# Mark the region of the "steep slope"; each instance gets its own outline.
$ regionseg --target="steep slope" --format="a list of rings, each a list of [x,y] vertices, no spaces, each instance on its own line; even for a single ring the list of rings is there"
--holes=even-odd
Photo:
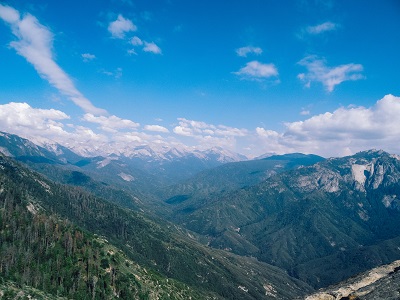
[[[96,291],[96,295],[102,295],[102,290],[93,287],[94,278],[100,279],[113,274],[101,269],[108,270],[113,261],[120,263],[117,274],[126,274],[127,279],[121,279],[123,286],[137,293],[150,289],[154,278],[158,283],[159,295],[169,294],[171,298],[188,297],[189,294],[193,299],[203,299],[209,296],[228,299],[256,299],[269,298],[290,299],[311,290],[307,285],[290,277],[280,269],[247,257],[239,257],[223,251],[215,250],[200,244],[189,233],[170,224],[148,219],[143,215],[118,207],[75,188],[56,184],[3,156],[0,156],[1,196],[2,203],[1,236],[2,241],[9,240],[9,247],[3,248],[10,253],[17,247],[21,252],[15,252],[25,256],[28,243],[38,241],[38,249],[48,246],[50,252],[48,259],[56,266],[47,269],[59,270],[62,278],[54,277],[51,281],[55,289],[45,289],[52,294],[61,289],[67,294],[74,288],[64,289],[67,276],[69,271],[81,266],[84,274],[88,269],[87,264],[80,260],[80,255],[86,256],[87,251],[75,249],[77,230],[86,239],[84,245],[91,244],[96,246],[88,255],[89,270],[94,270],[94,276],[85,276],[86,280],[82,284],[84,288]],[[19,272],[10,272],[5,276],[19,283],[25,283],[35,286],[26,270],[40,274],[42,263],[33,259],[27,268],[17,264]],[[36,227],[41,228],[45,227],[56,237],[54,243],[49,240],[43,240],[43,234],[35,234]],[[67,259],[64,265],[61,254],[69,252],[78,253],[76,258]],[[45,223],[50,221],[53,226],[35,225],[42,217]],[[120,253],[118,249],[123,251],[117,258],[107,257],[107,253]],[[148,278],[150,285],[144,285],[143,278]],[[144,289],[132,288],[139,284]],[[2,264],[2,272],[8,269]],[[6,264],[15,261],[7,259]],[[16,225],[8,226],[9,222]],[[26,236],[27,240],[19,238]],[[71,274],[72,279],[77,277]],[[32,254],[28,257],[36,257]]]
[[[16,135],[9,134],[4,132],[0,132],[0,152],[8,156],[13,157],[17,159],[24,160],[30,160],[36,162],[55,163],[59,161],[54,153],[44,148],[37,145],[26,139],[20,137]]]
[[[167,298],[167,294],[174,294],[175,299],[199,298],[208,296],[178,282],[164,277],[140,266],[102,237],[94,235],[77,227],[67,220],[48,211],[45,205],[40,200],[46,197],[46,193],[52,194],[56,190],[40,177],[0,157],[0,285],[0,299],[14,299],[34,297],[38,299],[54,299],[56,295],[77,299],[148,299]],[[64,195],[70,198],[78,194]],[[20,183],[16,185],[16,178]]]
[[[192,230],[209,236],[210,245],[217,248],[227,249],[242,255],[253,255],[264,261],[292,271],[291,273],[317,287],[325,286],[343,279],[368,268],[400,258],[400,254],[396,238],[400,235],[400,213],[399,209],[400,189],[400,158],[381,151],[366,151],[350,157],[326,160],[309,167],[304,167],[276,175],[255,186],[241,189],[227,194],[222,194],[207,199],[204,205],[187,210],[179,211],[181,224]],[[343,263],[351,257],[355,258],[349,265]],[[342,265],[342,269],[338,270],[335,265]],[[338,271],[326,274],[329,269]],[[352,252],[359,255],[352,256]]]

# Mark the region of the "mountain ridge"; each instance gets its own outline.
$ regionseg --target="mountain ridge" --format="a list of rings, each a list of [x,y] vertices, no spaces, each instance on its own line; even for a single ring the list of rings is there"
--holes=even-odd
[[[247,157],[227,150],[220,147],[214,147],[205,150],[191,149],[186,147],[181,149],[163,146],[155,148],[148,145],[140,146],[124,149],[115,148],[107,149],[93,149],[90,151],[83,151],[47,141],[34,141],[4,132],[0,132],[0,151],[9,156],[13,156],[20,160],[29,160],[35,162],[52,163],[64,165],[74,165],[81,166],[88,165],[92,161],[98,162],[101,157],[105,161],[117,163],[121,165],[125,164],[130,170],[134,169],[143,171],[152,175],[156,175],[167,184],[172,184],[190,177],[200,171],[234,161],[247,160]],[[129,170],[122,172],[128,175],[123,177],[134,179],[135,174],[129,174]]]
[[[151,227],[157,228],[154,243],[158,245],[160,233],[185,244],[195,257],[215,255],[220,266],[215,274],[231,272],[240,278],[244,275],[243,270],[255,269],[266,278],[275,272],[271,266],[277,267],[278,277],[285,277],[281,271],[286,270],[287,274],[294,278],[315,288],[324,287],[338,282],[365,270],[400,259],[398,248],[400,240],[400,156],[373,149],[359,152],[350,156],[325,159],[315,155],[296,153],[269,156],[261,159],[227,163],[212,167],[213,163],[220,164],[217,157],[210,157],[211,165],[204,156],[200,164],[196,166],[191,159],[157,162],[114,155],[106,157],[83,157],[61,146],[53,147],[52,151],[15,136],[2,133],[0,137],[0,151],[34,169],[55,181],[83,188],[117,205],[122,209],[118,214],[125,216],[130,211],[143,214],[144,220],[151,220]],[[163,260],[172,262],[184,252],[169,253],[163,246],[156,246],[149,252],[164,258],[152,266],[169,277],[168,265]],[[263,289],[268,292],[261,284],[247,282],[239,285],[242,292],[258,295]],[[93,226],[85,218],[99,218],[90,210],[85,210],[85,216],[75,216],[71,219],[80,226]],[[184,268],[174,274],[177,280],[190,280],[199,284],[199,278],[181,275],[188,271]],[[123,251],[132,251],[133,244],[139,247],[146,239],[120,245]],[[105,220],[97,220],[108,229],[117,224],[124,231],[125,223],[120,220],[112,224]],[[61,203],[50,210],[65,213],[74,211],[78,206],[63,209]],[[181,261],[187,261],[190,266],[197,266],[190,257],[182,256]],[[215,270],[215,262],[208,260],[204,264]],[[150,267],[152,262],[140,255],[134,257],[145,260]],[[282,294],[279,284],[273,288]],[[218,281],[224,289],[228,286],[222,281]],[[168,229],[176,233],[174,239]],[[90,231],[98,227],[85,227]],[[43,179],[38,181],[52,185]],[[238,270],[232,262],[241,266]],[[177,224],[168,223],[165,218]],[[116,210],[113,205],[109,210]]]
[[[363,269],[368,256],[372,257],[377,249],[382,249],[382,256],[376,256],[376,265],[400,258],[400,252],[384,252],[385,245],[397,250],[394,243],[385,244],[380,242],[400,235],[399,229],[400,169],[400,161],[398,157],[382,151],[368,150],[348,157],[327,159],[310,166],[305,166],[274,175],[258,184],[225,193],[220,193],[207,197],[203,205],[188,210],[176,211],[180,224],[201,234],[208,236],[210,245],[217,248],[226,249],[241,255],[253,255],[264,261],[290,270],[295,275],[316,287],[332,283]],[[359,256],[351,267],[353,271],[344,269],[328,277],[322,276],[326,269],[319,269],[317,259],[337,254],[336,258],[331,256],[333,261],[323,260],[327,267],[335,261],[339,263],[341,255],[346,257],[361,247],[365,250],[365,257]]]

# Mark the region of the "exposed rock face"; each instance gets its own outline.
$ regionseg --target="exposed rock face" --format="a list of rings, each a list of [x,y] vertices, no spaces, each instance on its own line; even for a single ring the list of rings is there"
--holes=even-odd
[[[400,289],[399,285],[400,277],[400,259],[390,264],[378,267],[357,276],[335,286],[306,297],[305,300],[334,300],[357,299],[400,299]]]

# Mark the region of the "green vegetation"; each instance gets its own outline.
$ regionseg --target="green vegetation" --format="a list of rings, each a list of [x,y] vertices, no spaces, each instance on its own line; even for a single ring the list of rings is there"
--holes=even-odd
[[[177,204],[179,196],[170,198],[173,220],[191,230],[208,237],[210,245],[215,248],[228,249],[236,254],[255,256],[260,260],[287,270],[293,276],[307,282],[316,288],[328,285],[365,270],[400,258],[397,244],[388,241],[400,235],[400,215],[398,198],[400,200],[400,161],[386,153],[370,151],[358,154],[352,157],[326,160],[315,165],[288,171],[272,176],[258,184],[228,192],[209,192],[208,188],[201,190],[201,185],[196,185],[199,181],[194,181],[186,187],[200,187],[200,191],[191,198]],[[362,187],[354,178],[351,168],[354,164],[358,166],[373,166],[374,171],[364,172],[365,183]]]
[[[159,297],[166,299],[186,299],[190,296],[200,295],[188,287],[159,275],[153,271],[141,267],[128,258],[125,254],[107,242],[105,238],[99,237],[80,229],[67,220],[63,219],[54,214],[48,214],[46,209],[36,200],[42,198],[37,193],[34,198],[28,191],[32,191],[33,186],[27,186],[34,181],[44,188],[44,193],[52,195],[55,186],[51,187],[37,177],[19,177],[27,171],[21,170],[15,171],[15,166],[5,163],[3,159],[0,165],[2,169],[0,192],[0,273],[2,280],[6,279],[16,283],[20,286],[29,286],[46,292],[52,295],[57,295],[75,299],[112,299],[117,297],[124,299],[153,299]],[[7,298],[15,289],[6,284],[2,288],[3,297]],[[20,184],[27,179],[25,189],[17,189],[15,185],[17,178]]]
[[[290,277],[283,271],[253,259],[234,255],[205,247],[189,236],[191,234],[161,220],[153,221],[138,213],[117,206],[89,194],[78,188],[56,184],[4,157],[0,157],[1,175],[1,201],[2,213],[1,226],[2,252],[2,277],[15,282],[19,285],[28,285],[51,294],[80,299],[92,298],[105,299],[118,296],[123,299],[153,299],[157,295],[162,299],[201,299],[214,298],[237,299],[258,299],[265,294],[265,285],[283,299],[290,299],[311,290],[308,286]]]
[[[167,188],[161,194],[160,189],[165,183],[162,174],[157,180],[155,175],[134,167],[140,163],[127,158],[99,157],[85,159],[64,149],[60,157],[23,139],[10,135],[0,141],[4,151],[14,154],[24,165],[0,155],[0,277],[3,291],[14,293],[27,291],[78,299],[92,298],[179,299],[257,299],[266,298],[292,299],[312,290],[332,284],[365,270],[400,258],[398,248],[400,232],[400,159],[381,151],[366,151],[350,157],[325,160],[318,156],[298,154],[274,156],[265,159],[228,164],[198,173],[193,178]],[[40,171],[45,177],[31,170]]]

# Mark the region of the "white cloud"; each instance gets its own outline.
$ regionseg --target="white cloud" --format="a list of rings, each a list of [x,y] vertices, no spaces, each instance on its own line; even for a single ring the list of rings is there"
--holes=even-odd
[[[236,51],[237,55],[243,57],[247,57],[248,54],[254,54],[258,55],[262,54],[263,51],[262,50],[260,47],[246,46],[247,47],[243,47],[236,49]]]
[[[269,77],[273,77],[278,75],[278,71],[276,68],[274,64],[265,64],[261,63],[258,61],[252,61],[247,63],[245,67],[242,68],[238,71],[233,73],[239,76],[243,79],[252,80],[259,80],[269,78]]]
[[[0,130],[11,133],[27,138],[35,138],[36,140],[51,139],[57,139],[60,137],[65,137],[69,134],[64,129],[64,124],[61,122],[71,118],[63,112],[53,109],[38,109],[32,108],[28,103],[19,103],[11,102],[11,103],[0,105]]]
[[[317,35],[322,33],[335,30],[338,28],[338,24],[337,24],[330,22],[326,22],[315,26],[309,26],[306,28],[306,32],[313,35]]]
[[[160,48],[153,42],[149,42],[151,43],[145,41],[144,44],[145,45],[143,49],[143,51],[148,52],[150,52],[154,54],[162,54],[162,52]]]
[[[95,55],[88,53],[84,53],[80,56],[82,56],[84,62],[88,62],[95,59],[96,57]]]
[[[52,109],[36,109],[32,108],[29,104],[25,103],[19,103],[11,102],[7,104],[0,105],[0,122],[6,127],[10,128],[14,126],[17,127],[30,127],[35,128],[41,130],[43,130],[48,126],[48,121],[63,120],[71,118],[63,112],[58,110]]]
[[[19,17],[19,12],[12,8],[0,4],[0,17],[10,25],[13,33],[19,40],[10,43],[10,46],[16,50],[18,54],[24,57],[28,62],[32,64],[40,76],[47,80],[53,86],[58,89],[61,93],[65,95],[78,106],[82,108],[84,111],[96,114],[106,114],[105,110],[96,107],[78,91],[69,77],[53,59],[52,48],[53,36],[49,29],[40,24],[34,16],[27,14],[21,19]]]
[[[130,153],[135,146],[146,145],[157,147],[171,146],[175,145],[182,146],[176,139],[170,137],[166,140],[158,134],[148,134],[137,131],[139,124],[132,121],[113,116],[109,117],[97,117],[92,114],[86,114],[83,119],[73,120],[62,111],[51,109],[43,109],[33,108],[25,103],[11,103],[0,105],[0,131],[3,131],[19,135],[40,144],[56,142],[69,148],[82,155],[107,155],[113,153]],[[89,122],[89,126],[82,126],[82,122]],[[97,129],[93,124],[100,125]]]
[[[394,153],[400,153],[400,147],[398,142],[400,134],[400,98],[392,95],[387,95],[373,106],[368,108],[364,107],[341,107],[333,112],[329,112],[311,117],[307,120],[288,123],[285,124],[286,128],[282,134],[262,128],[257,128],[257,133],[261,139],[260,142],[269,151],[280,153],[287,152],[299,152],[314,153],[325,156],[336,156],[345,155],[372,148],[381,149]]]
[[[135,36],[130,40],[130,42],[131,44],[136,47],[139,46],[143,46],[143,42],[139,37]],[[137,53],[135,49],[130,49],[129,51],[128,49],[128,54],[131,55],[137,55]]]
[[[123,39],[125,38],[126,33],[138,31],[136,25],[132,23],[132,21],[124,18],[120,13],[117,19],[109,24],[108,29],[114,38]],[[143,51],[155,54],[162,54],[162,50],[160,48],[156,43],[152,42],[148,42],[143,40],[138,36],[136,35],[129,39],[129,43],[134,47],[141,47]],[[126,52],[130,55],[137,55],[137,48],[129,49]]]
[[[144,130],[156,132],[167,133],[169,133],[169,130],[166,128],[162,126],[158,125],[145,125],[144,128]]]
[[[187,128],[183,126],[176,126],[175,128],[174,126],[173,132],[178,135],[185,136],[192,136],[192,132],[191,129]]]
[[[271,130],[267,130],[261,127],[257,127],[256,129],[256,133],[260,136],[267,137],[273,137],[275,138],[280,136],[278,132]]]
[[[83,120],[84,120],[91,123],[99,124],[101,129],[107,132],[113,132],[111,133],[117,132],[122,129],[135,129],[140,126],[140,124],[126,119],[122,119],[114,115],[110,116],[95,116],[92,114],[87,113],[83,116]]]
[[[0,4],[0,18],[1,18],[6,22],[12,24],[16,23],[20,21],[20,15],[18,11],[11,7]]]
[[[173,132],[179,135],[198,137],[210,136],[225,137],[245,136],[248,133],[246,129],[241,129],[227,126],[223,125],[217,125],[209,124],[200,121],[188,120],[184,118],[178,118],[179,125],[174,128]]]
[[[133,46],[139,46],[143,45],[143,42],[139,37],[135,36],[130,40],[132,41],[130,41]]]
[[[240,129],[226,126],[222,125],[216,125],[210,124],[200,121],[189,120],[184,118],[178,118],[179,124],[173,128],[173,132],[177,135],[182,137],[189,138],[188,143],[193,142],[193,146],[198,149],[208,149],[214,147],[220,147],[231,150],[235,150],[237,143],[237,138],[242,138],[249,132],[245,129]]]
[[[137,30],[136,24],[135,26],[132,21],[128,19],[126,19],[120,14],[119,14],[116,20],[110,23],[108,27],[108,31],[112,34],[112,37],[122,39],[124,38],[126,33]]]
[[[42,141],[51,140],[76,150],[82,154],[94,154],[103,155],[111,153],[129,153],[135,146],[144,145],[159,147],[182,147],[182,141],[196,149],[207,149],[217,146],[241,152],[245,151],[253,155],[260,155],[264,153],[287,153],[292,152],[315,153],[326,157],[352,154],[359,151],[373,148],[382,149],[389,152],[400,154],[399,138],[400,134],[400,97],[388,95],[371,107],[353,106],[339,108],[334,111],[312,116],[303,121],[284,123],[285,128],[280,132],[266,128],[258,127],[253,130],[211,124],[204,122],[180,118],[171,135],[166,128],[158,125],[146,125],[142,129],[155,132],[155,134],[142,132],[138,123],[115,116],[107,117],[98,117],[92,114],[85,114],[82,120],[71,120],[69,116],[62,111],[51,109],[41,109],[33,108],[25,103],[11,103],[0,105],[0,131],[10,132],[35,141]],[[82,126],[79,122],[86,122],[86,126]],[[165,133],[160,136],[159,132]]]
[[[307,68],[308,73],[302,73],[297,76],[301,81],[303,81],[306,87],[310,87],[313,81],[321,82],[324,86],[328,92],[332,92],[336,86],[345,81],[353,81],[363,79],[364,77],[361,73],[363,70],[363,66],[360,64],[353,64],[353,63],[331,67],[326,66],[326,61],[315,56],[307,56],[297,63]]]

